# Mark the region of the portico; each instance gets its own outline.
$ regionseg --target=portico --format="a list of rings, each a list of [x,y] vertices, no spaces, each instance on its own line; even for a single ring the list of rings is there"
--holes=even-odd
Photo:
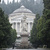
[[[21,22],[12,22],[14,23],[10,23],[12,24],[12,28],[16,30],[17,32],[21,32]],[[32,27],[33,23],[33,22],[27,22],[28,27],[28,31],[29,33]]]

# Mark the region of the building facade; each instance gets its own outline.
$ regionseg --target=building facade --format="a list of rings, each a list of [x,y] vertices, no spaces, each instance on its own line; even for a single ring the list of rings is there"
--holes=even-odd
[[[22,5],[19,9],[16,9],[13,13],[9,14],[9,21],[12,25],[12,28],[16,30],[17,34],[17,37],[19,37],[22,32],[21,29],[21,20],[23,16],[26,16],[27,18],[27,29],[30,37],[30,32],[32,28],[35,17],[36,16],[33,12],[26,8]]]

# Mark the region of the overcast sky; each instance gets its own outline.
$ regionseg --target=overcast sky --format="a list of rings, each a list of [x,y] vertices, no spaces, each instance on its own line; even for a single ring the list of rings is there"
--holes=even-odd
[[[7,0],[5,0],[4,1],[7,5]],[[9,0],[9,2],[12,2],[14,0]],[[14,1],[17,2],[17,0]],[[20,1],[21,0],[19,0],[19,1]],[[35,0],[35,1],[36,1],[37,0]]]
[[[4,1],[7,5],[7,0],[5,0]],[[12,2],[14,0],[9,0],[9,2]],[[2,2],[4,0],[0,1]],[[17,2],[17,0],[14,1]],[[21,0],[19,0],[19,1],[20,1]]]

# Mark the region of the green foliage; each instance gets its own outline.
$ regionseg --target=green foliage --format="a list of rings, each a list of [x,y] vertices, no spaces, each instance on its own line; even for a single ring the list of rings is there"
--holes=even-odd
[[[41,17],[40,18],[37,23],[34,21],[35,23],[33,24],[34,28],[32,29],[31,34],[33,35],[31,37],[33,37],[31,38],[32,41],[31,41],[33,44],[35,44],[39,46],[39,45],[47,45],[47,47],[50,47],[50,0],[43,0],[44,1],[44,7],[46,8],[43,10],[43,16]],[[35,28],[36,28],[36,32],[35,32]],[[37,26],[35,27],[35,26]],[[36,24],[35,24],[36,23]],[[35,33],[34,32],[35,32]]]
[[[42,0],[44,1],[44,5],[45,9],[50,9],[50,0]]]
[[[37,41],[38,43],[37,32],[37,27],[36,27],[38,20],[40,17],[37,13],[35,20],[34,18],[34,20],[33,27],[31,31],[31,36],[30,40],[33,45],[36,44],[37,45],[38,44]]]
[[[38,20],[37,27],[37,31],[38,29],[37,34],[39,40],[40,38],[41,44],[41,45],[44,44],[42,45],[47,45],[47,47],[50,47],[50,0],[43,0],[44,2],[44,6],[45,8],[43,12],[43,16]]]
[[[17,34],[15,29],[11,29],[11,44],[14,43],[17,38]]]
[[[6,5],[5,3],[0,4],[0,6],[6,14],[8,14],[8,15],[11,14],[13,11],[17,9],[20,8],[21,5],[24,5],[26,8],[30,9],[33,13],[37,14],[37,13],[39,14],[42,15],[42,12],[44,8],[44,5],[43,2],[40,3],[40,4],[36,3],[36,6],[34,0],[21,0],[21,2],[18,3],[17,1],[16,3],[13,2]],[[42,1],[43,1],[43,0]]]
[[[0,6],[5,13],[5,14],[9,15],[10,14],[15,10],[19,8],[21,5],[20,3],[13,3],[15,2],[11,3],[11,1],[9,4],[5,4],[4,1],[1,5],[0,3]]]
[[[0,47],[3,47],[1,46],[6,47],[7,47],[8,44],[9,46],[9,42],[8,42],[10,39],[10,33],[11,25],[8,20],[8,19],[5,15],[1,8],[0,9]]]
[[[8,16],[4,14],[4,13],[0,7],[0,48],[5,47],[11,46],[13,42],[14,43],[16,39],[16,35],[17,37],[16,33],[17,34],[16,31],[11,28],[11,24],[9,23]]]

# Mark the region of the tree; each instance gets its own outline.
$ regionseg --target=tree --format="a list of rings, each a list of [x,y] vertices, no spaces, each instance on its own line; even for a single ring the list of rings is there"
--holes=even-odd
[[[16,40],[17,36],[17,34],[15,30],[11,28],[11,24],[9,23],[8,16],[4,14],[4,13],[0,7],[0,48],[5,47],[7,47],[12,46],[12,42],[13,44]]]
[[[44,41],[42,41],[43,36],[41,32],[42,28],[43,30],[44,23],[43,25],[44,21],[42,20],[44,20],[41,16],[37,23],[37,36],[40,42],[41,42],[40,45],[43,45],[42,42],[44,43]]]
[[[9,22],[8,18],[4,13],[0,7],[0,47],[7,47],[7,45],[11,44],[9,43],[10,39],[10,38],[11,32],[10,34],[11,24]]]
[[[17,38],[17,33],[15,29],[11,29],[11,40],[10,41],[12,46],[13,42],[14,44]]]
[[[42,33],[45,34],[43,39],[41,40],[44,40],[45,43],[44,44],[48,46],[46,47],[50,47],[49,43],[50,45],[50,0],[43,0],[44,2],[44,6],[45,8],[43,14],[43,19],[45,19],[44,27],[43,28]]]
[[[41,41],[44,46],[44,44],[48,46],[46,47],[50,47],[50,0],[43,0],[44,2],[44,6],[45,8],[43,12],[43,16],[39,19],[37,26],[37,27],[38,33],[37,31],[38,37]]]
[[[39,14],[37,14],[35,19],[34,20],[33,27],[31,31],[31,39],[30,40],[33,45],[36,44],[37,45],[38,44],[37,41],[38,41],[37,36],[37,26],[36,28],[39,17],[40,18]],[[35,47],[36,47],[36,46],[35,45]]]
[[[0,7],[3,9],[4,12],[8,15],[11,14],[14,10],[18,9],[21,6],[21,4],[24,5],[26,8],[30,9],[32,12],[36,14],[38,13],[39,15],[42,15],[42,12],[44,8],[43,2],[41,2],[39,5],[38,3],[36,5],[34,4],[34,0],[22,0],[20,2],[14,2],[14,0],[12,1],[12,3],[11,2],[8,4],[3,3],[5,1],[3,0],[2,4],[0,4]],[[18,0],[17,0],[18,1]],[[41,1],[41,0],[40,0]],[[42,1],[43,1],[43,0]]]

